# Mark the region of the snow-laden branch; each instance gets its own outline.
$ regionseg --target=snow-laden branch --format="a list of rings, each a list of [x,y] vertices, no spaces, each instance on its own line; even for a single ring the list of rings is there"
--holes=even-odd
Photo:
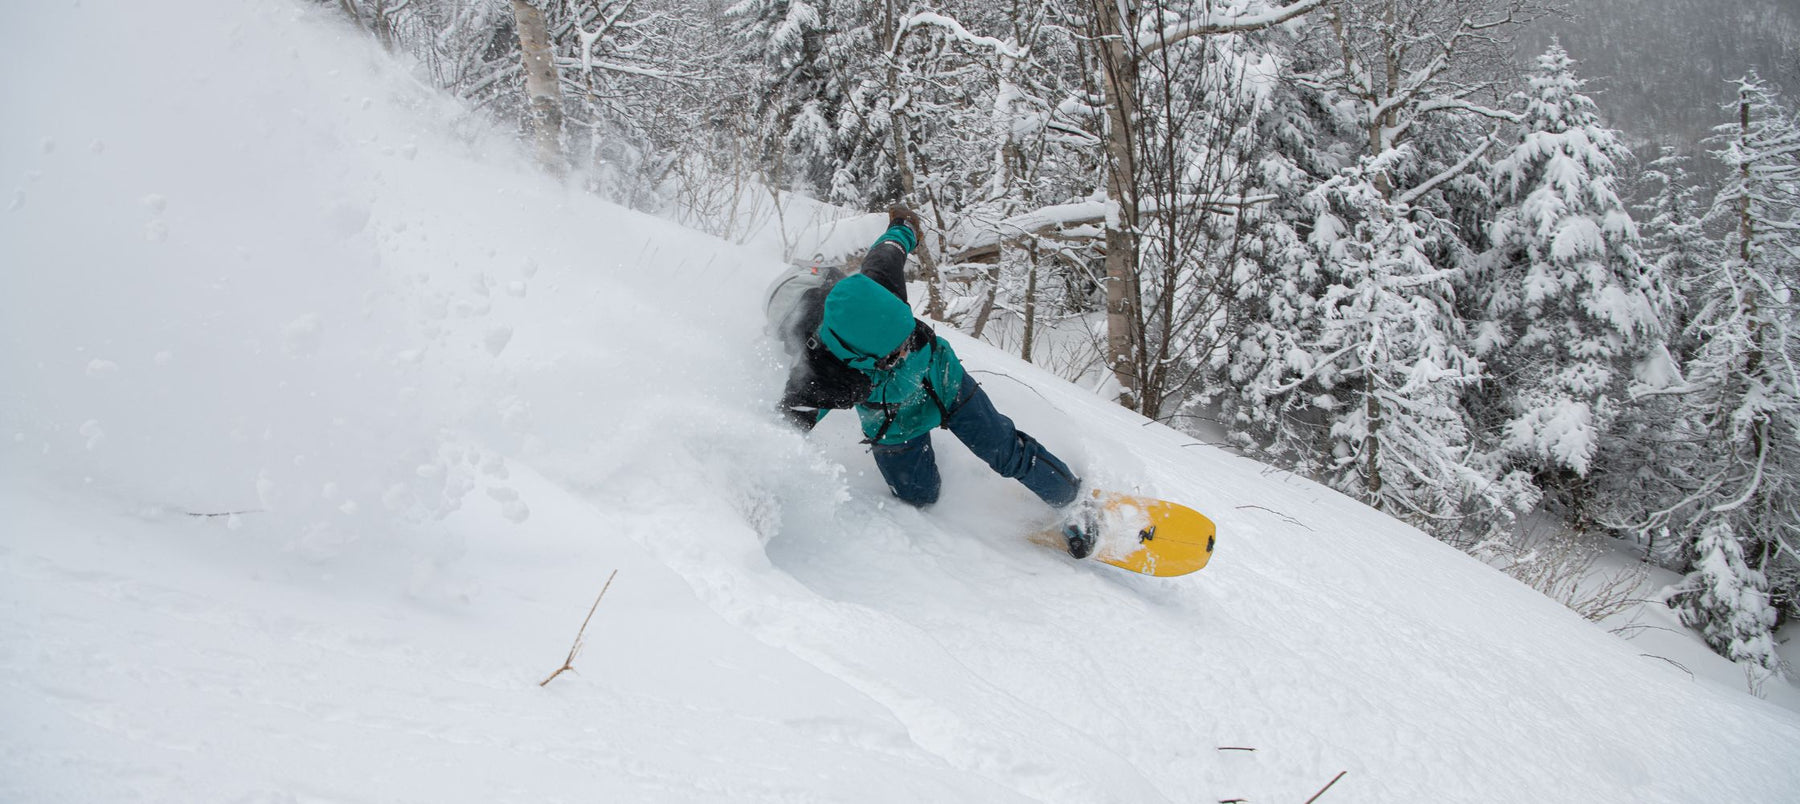
[[[1329,0],[1301,0],[1291,5],[1253,13],[1222,14],[1203,12],[1191,18],[1160,29],[1139,34],[1137,44],[1140,53],[1147,54],[1194,36],[1257,31],[1284,23],[1326,4]]]
[[[1465,158],[1453,166],[1397,197],[1396,202],[1400,204],[1412,205],[1421,197],[1447,181],[1461,174],[1477,161],[1496,141],[1493,137],[1487,138]]]
[[[1351,344],[1317,361],[1299,376],[1287,383],[1269,389],[1266,393],[1272,396],[1286,393],[1297,388],[1343,357],[1365,346],[1360,342]]]
[[[952,236],[952,242],[960,241],[954,262],[966,262],[996,252],[1003,243],[1061,232],[1066,239],[1100,236],[1101,229],[1082,230],[1082,227],[1096,227],[1116,213],[1115,204],[1103,199],[1091,199],[1064,204],[1053,205],[1010,216],[999,221],[987,223],[982,229],[959,238]],[[1166,209],[1203,209],[1213,212],[1229,212],[1274,201],[1279,197],[1272,194],[1240,196],[1205,196],[1186,194],[1175,198],[1173,207],[1164,207],[1159,197],[1140,200],[1138,211],[1146,215],[1156,214]]]
[[[583,70],[597,70],[608,72],[633,75],[675,82],[695,80],[702,77],[702,73],[688,72],[679,72],[649,68],[630,64],[623,64],[600,60],[580,61],[560,56],[556,61],[559,67],[579,67]]]
[[[1748,482],[1740,495],[1731,501],[1721,503],[1712,507],[1711,512],[1722,513],[1733,511],[1741,507],[1749,501],[1763,485],[1763,481],[1768,455],[1773,450],[1763,449],[1759,453],[1753,477]]]
[[[1444,97],[1424,101],[1417,107],[1420,114],[1432,112],[1450,110],[1465,111],[1502,121],[1516,123],[1521,122],[1523,118],[1522,114],[1502,109],[1497,109],[1473,103],[1457,98]]]
[[[933,26],[943,29],[950,37],[960,42],[980,48],[993,50],[997,55],[1022,61],[1029,57],[1029,50],[993,37],[976,35],[969,31],[957,20],[938,13],[921,11],[909,16],[899,26],[900,34],[895,37],[894,51],[889,52],[892,56],[907,33],[918,28]]]

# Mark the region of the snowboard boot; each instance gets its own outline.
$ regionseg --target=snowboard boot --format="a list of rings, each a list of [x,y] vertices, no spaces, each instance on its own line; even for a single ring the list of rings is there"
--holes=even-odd
[[[1084,559],[1093,553],[1097,543],[1099,532],[1099,512],[1092,500],[1084,499],[1072,506],[1069,515],[1064,521],[1062,532],[1067,541],[1070,554],[1077,559]]]

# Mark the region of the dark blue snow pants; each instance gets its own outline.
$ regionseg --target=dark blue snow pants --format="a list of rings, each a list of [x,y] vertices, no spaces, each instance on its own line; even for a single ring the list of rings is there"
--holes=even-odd
[[[1018,431],[1010,419],[996,410],[986,393],[966,373],[945,426],[976,455],[1002,476],[1016,479],[1047,503],[1059,508],[1075,500],[1080,482],[1068,466],[1026,433]],[[902,501],[918,506],[930,505],[938,500],[941,483],[929,432],[899,444],[873,446],[874,459],[893,493]]]

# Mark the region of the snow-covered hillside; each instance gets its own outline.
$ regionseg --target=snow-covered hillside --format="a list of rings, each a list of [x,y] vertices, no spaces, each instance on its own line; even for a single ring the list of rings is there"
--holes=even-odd
[[[1456,551],[1317,485],[1192,441],[975,342],[948,336],[1003,410],[1105,485],[1176,499],[1214,515],[1223,533],[1214,564],[1197,576],[1161,581],[1075,561],[1022,540],[1039,504],[944,440],[945,498],[924,513],[891,503],[846,415],[802,439],[768,413],[783,371],[759,332],[758,292],[780,266],[773,250],[732,246],[570,191],[532,173],[501,133],[478,127],[312,3],[84,0],[13,9],[0,42],[0,623],[0,801],[392,801],[1301,802],[1335,782],[1319,801],[1790,802],[1800,789],[1800,714],[1746,694],[1722,659],[1682,656],[1685,669],[1613,635]],[[611,573],[572,673],[544,686]]]

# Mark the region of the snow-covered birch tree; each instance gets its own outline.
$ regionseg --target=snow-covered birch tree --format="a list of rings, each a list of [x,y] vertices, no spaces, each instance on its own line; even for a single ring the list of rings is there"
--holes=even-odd
[[[556,66],[543,9],[534,3],[543,0],[511,0],[511,7],[518,38],[526,98],[524,125],[527,136],[533,144],[538,161],[549,172],[560,174],[567,168],[562,141],[563,108],[560,78]]]
[[[970,284],[970,292],[953,301],[947,313],[979,338],[1002,298],[1002,285],[1016,285],[1011,274],[1021,268],[1020,252],[1038,254],[1041,233],[1019,224],[1043,202],[1060,203],[1090,187],[1092,171],[1070,165],[1070,143],[1091,148],[1097,141],[1054,105],[1078,79],[1074,40],[1066,28],[1052,24],[1050,7],[1016,0],[998,8],[971,2],[952,9],[914,13],[901,20],[902,38],[892,54],[896,72],[896,121],[898,161],[906,200],[928,209],[930,221],[954,238],[944,259]],[[974,258],[980,263],[954,264]]]

